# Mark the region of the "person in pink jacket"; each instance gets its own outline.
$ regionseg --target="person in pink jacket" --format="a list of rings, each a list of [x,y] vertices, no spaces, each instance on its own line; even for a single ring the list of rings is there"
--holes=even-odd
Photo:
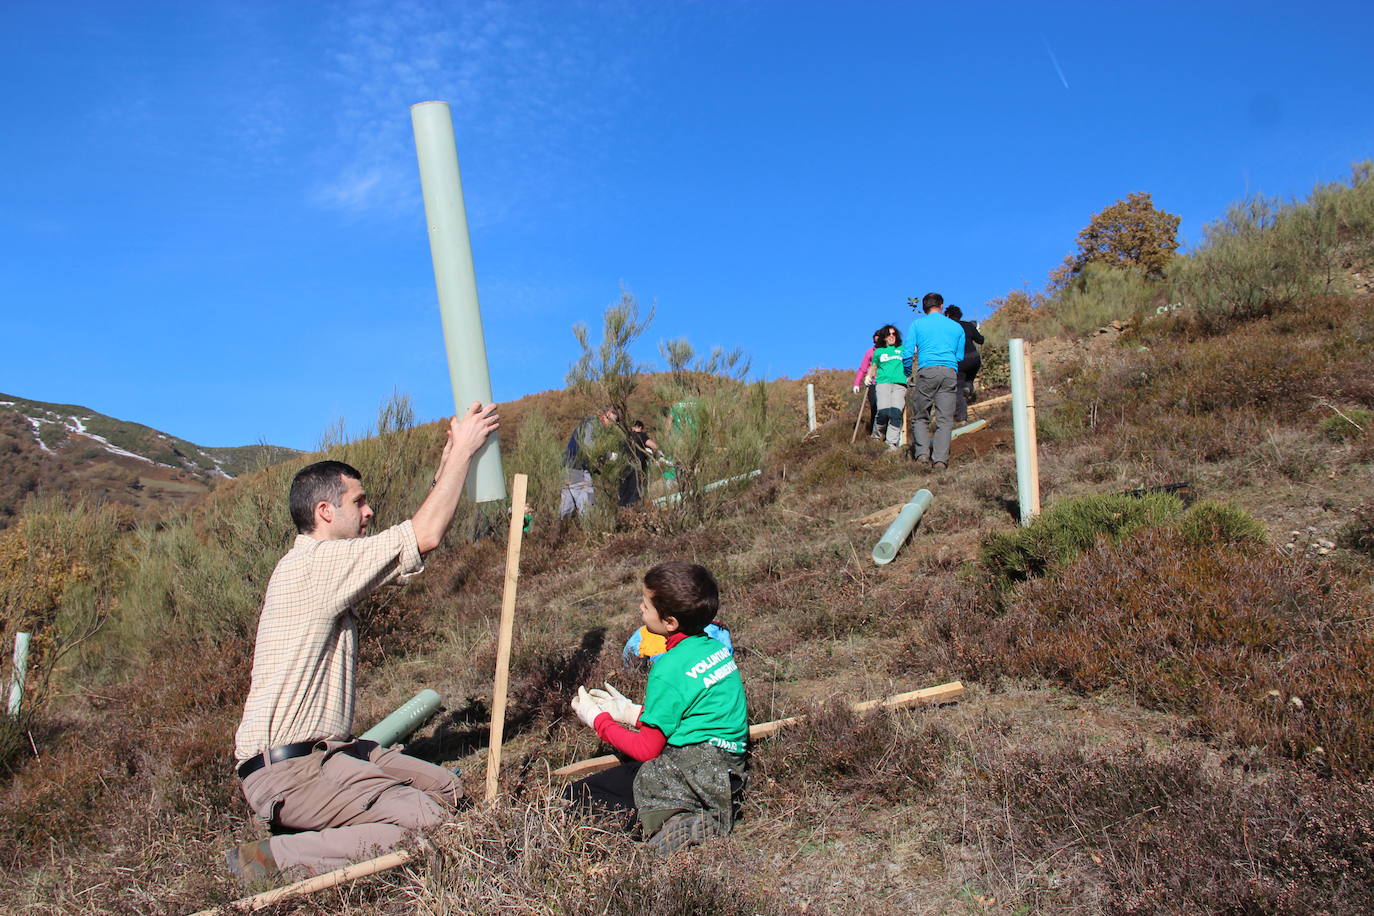
[[[887,324],[873,333],[873,345],[867,350],[862,359],[854,380],[853,393],[858,394],[865,385],[867,376],[875,349],[882,345],[881,335],[886,332]],[[875,386],[867,384],[867,398],[869,410],[869,420],[866,428],[869,435],[872,435],[877,413],[875,394]]]

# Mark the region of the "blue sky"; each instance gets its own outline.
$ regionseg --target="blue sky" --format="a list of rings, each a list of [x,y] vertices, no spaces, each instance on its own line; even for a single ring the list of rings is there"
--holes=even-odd
[[[577,351],[570,325],[598,320],[624,285],[658,313],[638,355],[654,362],[658,340],[686,335],[698,348],[743,346],[762,378],[856,364],[874,326],[907,319],[906,298],[934,289],[981,317],[989,300],[1025,283],[1039,288],[1094,212],[1136,190],[1180,216],[1186,243],[1247,192],[1300,197],[1374,155],[1371,3],[962,3],[747,0],[600,2],[8,2],[0,6],[0,80],[7,102],[0,126],[0,297],[5,345],[0,391],[40,400],[78,403],[212,446],[269,442],[309,449],[335,420],[361,432],[393,389],[408,393],[425,420],[452,411],[408,110],[413,102],[439,98],[452,104],[493,384],[499,401],[560,386]]]

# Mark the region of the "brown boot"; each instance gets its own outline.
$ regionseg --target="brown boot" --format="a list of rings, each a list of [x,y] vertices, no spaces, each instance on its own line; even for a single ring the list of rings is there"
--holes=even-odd
[[[720,836],[721,832],[715,818],[705,812],[690,813],[681,812],[669,818],[656,833],[645,841],[647,846],[661,856],[665,857],[683,847],[700,843],[710,838]]]
[[[270,840],[265,839],[241,844],[226,851],[225,855],[229,870],[245,884],[254,885],[267,881],[277,876],[279,870],[270,848]]]

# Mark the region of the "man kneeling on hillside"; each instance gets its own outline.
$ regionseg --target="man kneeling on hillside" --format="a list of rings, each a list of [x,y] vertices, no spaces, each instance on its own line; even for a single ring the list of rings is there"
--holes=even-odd
[[[341,462],[323,461],[298,471],[290,490],[290,511],[299,533],[291,550],[279,561],[268,584],[257,631],[251,685],[236,738],[237,773],[247,802],[277,835],[228,850],[228,868],[246,881],[257,883],[288,867],[316,874],[394,847],[408,831],[438,825],[464,794],[458,777],[443,768],[352,736],[357,658],[355,608],[379,586],[410,577],[423,569],[422,554],[436,548],[454,516],[472,457],[498,425],[495,406],[473,405],[462,418],[452,418],[432,490],[412,518],[369,538],[363,536],[373,515],[357,470]]]

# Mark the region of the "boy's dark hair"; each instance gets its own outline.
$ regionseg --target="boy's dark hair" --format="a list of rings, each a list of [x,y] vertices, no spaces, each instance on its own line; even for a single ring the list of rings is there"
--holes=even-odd
[[[688,634],[699,634],[714,620],[719,607],[719,588],[712,575],[701,565],[683,562],[670,562],[657,565],[646,572],[642,582],[652,597],[652,603],[660,617],[672,617],[677,620],[679,631]]]
[[[956,305],[952,305],[945,310],[945,316],[955,320],[960,320],[962,317],[962,311],[960,307]]]
[[[361,473],[355,468],[343,462],[327,460],[309,465],[297,472],[292,481],[289,498],[290,515],[300,534],[311,534],[315,528],[314,510],[317,503],[324,501],[336,507],[340,506],[345,488],[343,478],[361,480]]]
[[[933,292],[924,295],[922,299],[922,308],[924,312],[928,313],[934,309],[943,308],[944,300],[941,294]]]

